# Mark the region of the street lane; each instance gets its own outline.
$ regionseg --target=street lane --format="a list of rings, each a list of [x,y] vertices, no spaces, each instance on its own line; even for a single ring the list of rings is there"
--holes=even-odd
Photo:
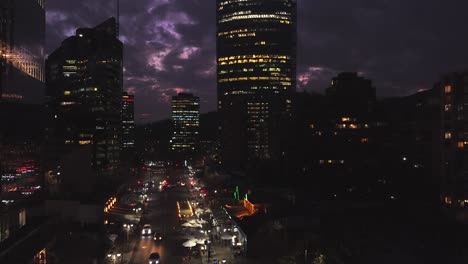
[[[182,258],[186,250],[182,246],[183,240],[177,235],[179,228],[179,222],[176,202],[179,200],[184,200],[189,198],[188,187],[176,187],[161,191],[157,187],[153,189],[153,193],[148,194],[149,201],[146,211],[148,213],[143,216],[142,224],[151,224],[153,233],[156,229],[163,234],[163,240],[159,242],[155,242],[152,237],[145,237],[137,236],[132,258],[130,263],[138,264],[141,263],[148,263],[148,256],[153,252],[158,252],[161,256],[161,263],[182,263]],[[177,179],[180,172],[176,172],[173,178]]]

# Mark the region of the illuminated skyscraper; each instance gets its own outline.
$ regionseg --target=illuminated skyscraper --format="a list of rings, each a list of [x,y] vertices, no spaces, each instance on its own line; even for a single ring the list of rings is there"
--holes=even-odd
[[[121,111],[122,121],[122,146],[124,151],[128,150],[131,151],[135,148],[135,132],[134,109],[134,95],[124,92],[122,95],[122,107]]]
[[[248,161],[277,159],[284,154],[281,145],[285,121],[290,116],[291,106],[290,94],[295,91],[296,81],[296,0],[217,0],[217,66],[218,108],[221,120],[221,154],[224,165],[228,167],[243,167]]]
[[[55,50],[48,58],[46,62],[47,94],[51,99],[49,103],[54,126],[50,131],[57,144],[73,146],[86,145],[92,145],[93,166],[101,173],[110,174],[118,167],[120,156],[122,132],[121,112],[122,90],[122,52],[123,44],[117,39],[116,21],[113,17],[93,28],[81,28],[76,30],[76,35],[65,39],[60,47]]]
[[[12,101],[24,103],[42,103],[44,95],[44,52],[45,30],[45,21],[44,0],[2,0],[0,3],[0,101]]]
[[[199,135],[199,98],[187,93],[179,93],[178,95],[172,97],[172,111],[173,133],[170,146],[172,153],[192,153],[196,151]]]

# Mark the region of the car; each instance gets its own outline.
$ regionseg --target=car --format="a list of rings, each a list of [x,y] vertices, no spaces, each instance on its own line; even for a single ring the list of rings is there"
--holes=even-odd
[[[151,253],[148,259],[149,264],[159,264],[160,262],[160,257],[159,253],[155,252],[154,252],[152,253]]]
[[[163,238],[163,236],[161,232],[155,232],[153,237],[154,239],[154,241],[161,241]]]
[[[146,224],[143,226],[142,233],[140,234],[145,235],[151,235],[152,232],[151,227],[149,224]]]

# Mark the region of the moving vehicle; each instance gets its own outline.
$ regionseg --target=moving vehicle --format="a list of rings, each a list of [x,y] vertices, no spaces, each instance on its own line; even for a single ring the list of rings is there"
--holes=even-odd
[[[155,232],[153,237],[154,241],[161,241],[163,238],[162,233],[160,232]]]
[[[155,252],[151,253],[148,259],[149,263],[150,264],[159,264],[160,262],[160,257],[159,253]]]
[[[143,236],[147,235],[151,235],[152,232],[151,227],[149,224],[145,224],[143,227],[141,235],[142,234]]]
[[[193,212],[192,208],[190,204],[187,200],[183,201],[178,201],[177,204],[178,210],[178,214],[180,218],[184,218],[193,216]]]

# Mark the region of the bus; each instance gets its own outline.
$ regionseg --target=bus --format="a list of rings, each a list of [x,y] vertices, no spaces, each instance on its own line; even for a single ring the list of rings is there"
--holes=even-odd
[[[186,201],[179,201],[177,202],[178,214],[179,218],[184,218],[193,216],[193,210],[189,202],[190,201],[184,200]]]

